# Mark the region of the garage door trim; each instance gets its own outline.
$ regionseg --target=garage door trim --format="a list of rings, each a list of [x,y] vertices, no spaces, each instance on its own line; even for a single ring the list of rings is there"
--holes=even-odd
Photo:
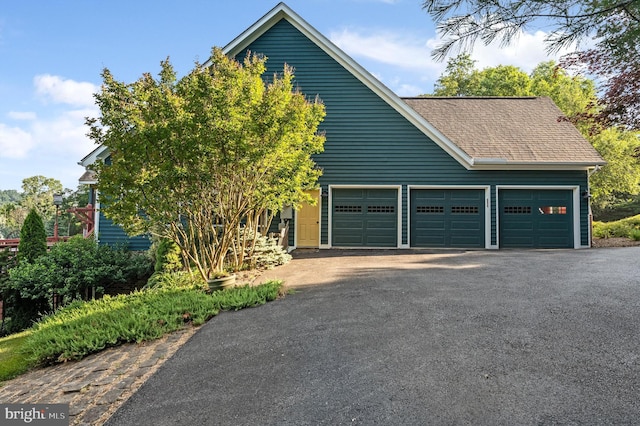
[[[333,214],[332,210],[333,202],[333,189],[395,189],[397,193],[397,240],[396,248],[400,248],[402,240],[402,185],[348,185],[340,184],[338,185],[328,185],[328,207],[329,205],[328,214],[328,248],[334,247],[332,241],[333,243],[332,227],[333,229]],[[378,247],[353,247],[359,249],[374,249]],[[390,247],[382,247],[387,249]]]
[[[499,246],[500,238],[500,217],[499,194],[500,190],[518,189],[529,190],[568,190],[572,191],[572,201],[573,215],[572,219],[573,223],[573,242],[576,249],[581,248],[580,211],[580,186],[565,186],[543,185],[534,186],[528,185],[496,185],[496,203],[495,207],[496,221],[496,240]]]
[[[469,190],[467,189],[476,190],[484,190],[484,194],[485,202],[484,200],[485,211],[484,218],[485,240],[485,249],[496,248],[491,246],[491,232],[490,189],[491,189],[490,185],[408,185],[407,210],[409,213],[408,220],[408,224],[412,223],[410,215],[411,209],[411,190],[419,190],[423,189],[430,190],[440,190],[444,189],[449,190]],[[411,241],[411,226],[407,225],[407,242]]]

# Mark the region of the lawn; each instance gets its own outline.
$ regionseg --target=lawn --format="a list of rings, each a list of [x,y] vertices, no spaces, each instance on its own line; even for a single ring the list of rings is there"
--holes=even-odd
[[[34,364],[28,360],[25,351],[25,342],[31,334],[31,329],[23,332],[14,334],[0,339],[0,382],[13,378],[29,370]]]

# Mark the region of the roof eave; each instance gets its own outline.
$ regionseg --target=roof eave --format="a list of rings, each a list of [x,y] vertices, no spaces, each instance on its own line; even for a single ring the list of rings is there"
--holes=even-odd
[[[474,158],[472,162],[471,170],[587,170],[606,165],[606,161],[571,162],[564,162],[560,161],[556,162],[548,161],[509,161],[505,159],[499,159],[493,158],[489,159],[483,158]]]
[[[225,54],[231,56],[237,55],[281,19],[285,19],[318,46],[331,57],[343,66],[360,81],[421,131],[467,169],[471,169],[473,161],[471,157],[446,137],[398,96],[381,82],[307,22],[284,3],[280,3],[254,24],[229,43],[222,49]]]
[[[100,145],[90,153],[77,163],[77,164],[86,168],[93,164],[98,160],[103,160],[107,157],[109,152],[108,147],[104,146],[105,145]]]

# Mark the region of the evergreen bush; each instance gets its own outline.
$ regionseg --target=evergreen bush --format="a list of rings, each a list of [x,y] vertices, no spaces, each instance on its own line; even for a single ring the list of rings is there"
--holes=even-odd
[[[42,219],[35,209],[31,209],[24,222],[20,232],[20,240],[18,250],[18,262],[32,262],[40,256],[44,255],[47,251],[47,238],[44,224]]]

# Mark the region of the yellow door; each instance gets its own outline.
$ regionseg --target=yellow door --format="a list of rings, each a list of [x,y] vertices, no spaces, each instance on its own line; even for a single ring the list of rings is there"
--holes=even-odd
[[[316,201],[316,205],[304,204],[301,207],[297,212],[296,223],[297,247],[302,248],[319,248],[319,229],[320,211],[319,190],[307,191]]]

